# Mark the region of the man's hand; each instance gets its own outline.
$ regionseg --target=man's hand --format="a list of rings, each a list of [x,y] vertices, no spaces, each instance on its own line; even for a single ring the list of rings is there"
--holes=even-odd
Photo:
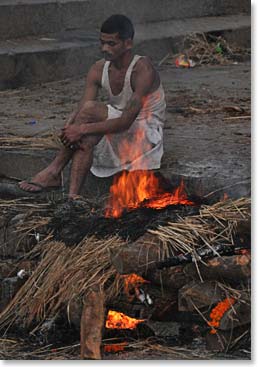
[[[60,138],[62,142],[65,146],[70,148],[72,149],[79,145],[79,143],[82,137],[83,137],[82,126],[77,124],[72,124],[74,125],[65,125],[61,133]]]

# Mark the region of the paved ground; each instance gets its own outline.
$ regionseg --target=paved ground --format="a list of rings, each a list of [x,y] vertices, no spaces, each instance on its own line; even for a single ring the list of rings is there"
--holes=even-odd
[[[224,186],[232,186],[226,190],[234,196],[250,194],[250,145],[251,139],[250,108],[251,91],[250,62],[203,66],[190,69],[177,69],[168,59],[166,64],[162,64],[160,71],[167,97],[167,122],[165,128],[165,152],[162,162],[161,171],[172,180],[177,180],[179,176],[185,176],[186,181],[201,195]],[[0,119],[0,137],[37,137],[48,135],[51,130],[59,130],[68,115],[75,107],[82,93],[84,84],[84,79],[69,79],[58,82],[47,83],[42,85],[0,92],[0,110],[2,111]],[[0,149],[0,173],[21,178],[33,175],[40,168],[44,166],[54,153],[49,151],[28,150],[25,145],[24,149]],[[85,187],[91,189],[92,182],[102,185],[103,179],[93,180],[90,175]],[[243,111],[236,111],[239,107]],[[35,125],[30,123],[36,121]]]

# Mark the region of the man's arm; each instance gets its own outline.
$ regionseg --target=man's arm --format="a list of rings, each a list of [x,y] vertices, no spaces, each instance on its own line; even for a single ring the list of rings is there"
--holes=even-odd
[[[80,125],[82,135],[96,134],[100,134],[102,135],[110,133],[116,133],[124,131],[128,129],[132,124],[138,115],[140,111],[143,106],[147,94],[149,94],[155,80],[156,75],[156,71],[148,60],[143,59],[141,63],[137,66],[136,74],[134,82],[135,86],[135,90],[132,96],[128,102],[120,118],[111,119],[95,123],[88,124],[84,124]]]
[[[90,101],[96,100],[100,86],[101,62],[97,62],[91,67],[87,75],[86,80],[84,92],[82,97],[77,107],[68,119],[66,123],[67,124],[73,124],[75,121],[76,117],[80,111],[85,102]]]
[[[148,60],[144,59],[138,62],[134,84],[134,92],[122,113],[121,117],[100,122],[93,124],[86,124],[86,134],[101,134],[116,133],[124,131],[128,129],[132,124],[135,120],[144,104],[145,98],[149,93],[153,85],[155,79],[155,75],[156,71]],[[93,126],[87,126],[89,125],[95,125]]]

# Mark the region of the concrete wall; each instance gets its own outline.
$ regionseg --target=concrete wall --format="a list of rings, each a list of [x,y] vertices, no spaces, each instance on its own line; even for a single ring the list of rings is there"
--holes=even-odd
[[[135,0],[4,0],[0,2],[0,39],[4,40],[14,38],[37,35],[41,35],[75,29],[98,29],[103,20],[108,16],[115,13],[123,13],[131,17],[134,23],[152,22],[173,19],[245,13],[250,13],[251,0],[141,0],[143,1]]]

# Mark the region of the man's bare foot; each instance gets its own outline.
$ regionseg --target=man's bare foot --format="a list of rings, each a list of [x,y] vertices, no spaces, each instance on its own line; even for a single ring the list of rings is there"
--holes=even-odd
[[[44,191],[44,189],[52,189],[56,188],[61,187],[61,176],[59,175],[55,175],[46,168],[30,180],[26,181],[22,181],[18,184],[21,189],[25,191],[35,193]]]

